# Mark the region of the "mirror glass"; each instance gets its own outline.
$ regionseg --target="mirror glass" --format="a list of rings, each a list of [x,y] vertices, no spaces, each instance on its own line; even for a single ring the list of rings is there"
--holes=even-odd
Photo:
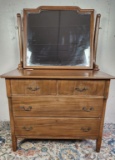
[[[77,11],[65,10],[44,10],[39,13],[29,13],[28,11],[27,18],[27,34],[26,65],[29,66],[86,66],[90,66],[91,57],[90,54],[90,25],[91,13],[78,13]]]

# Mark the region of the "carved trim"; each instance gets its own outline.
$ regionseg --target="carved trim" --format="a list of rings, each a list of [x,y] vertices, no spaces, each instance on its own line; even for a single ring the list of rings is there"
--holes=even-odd
[[[94,12],[94,9],[81,9],[80,7],[76,6],[41,6],[39,7],[34,9],[30,8],[26,8],[22,10],[25,12],[35,12],[33,13],[39,12],[43,10],[74,10],[80,12]]]

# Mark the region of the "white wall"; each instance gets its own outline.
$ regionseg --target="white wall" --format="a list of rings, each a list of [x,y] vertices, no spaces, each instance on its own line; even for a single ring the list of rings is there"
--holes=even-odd
[[[97,58],[97,63],[102,71],[104,71],[110,74],[115,76],[115,52],[114,54],[115,46],[115,0],[17,0],[0,0],[0,75],[16,68],[19,62],[19,54],[18,41],[16,25],[17,26],[16,14],[18,13],[22,13],[23,8],[36,8],[39,6],[43,5],[47,5],[56,6],[54,5],[63,6],[78,6],[82,8],[90,8],[95,9],[95,13],[101,13],[102,16],[101,21],[101,28],[99,36],[99,40]],[[110,88],[110,92],[108,101],[107,106],[107,110],[106,115],[105,122],[115,122],[115,89],[115,80],[112,80]],[[9,120],[8,105],[6,96],[5,83],[4,79],[0,79],[0,120]]]

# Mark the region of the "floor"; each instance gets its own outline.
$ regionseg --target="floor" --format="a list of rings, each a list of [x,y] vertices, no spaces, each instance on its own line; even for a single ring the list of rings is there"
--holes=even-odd
[[[93,140],[84,140],[80,141],[78,140],[47,140],[19,140],[18,143],[18,149],[16,152],[12,152],[11,147],[11,138],[9,122],[1,122],[0,120],[0,160],[115,160],[115,124],[105,124],[104,127],[103,138],[102,145],[100,153],[96,153],[95,150],[95,141]]]

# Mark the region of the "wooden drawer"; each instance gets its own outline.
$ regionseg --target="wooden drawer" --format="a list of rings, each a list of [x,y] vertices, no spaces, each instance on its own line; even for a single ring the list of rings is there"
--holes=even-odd
[[[56,95],[57,93],[57,89],[56,80],[33,80],[33,79],[28,80],[14,79],[16,80],[11,80],[11,91],[12,95]]]
[[[102,96],[104,93],[105,81],[101,80],[59,80],[58,83],[58,94],[61,95],[93,95]]]
[[[15,135],[18,136],[26,136],[26,137],[30,136],[34,137],[36,136],[39,138],[63,138],[82,137],[97,137],[99,132],[100,123],[100,119],[92,119],[68,118],[35,118],[31,117],[33,118],[16,118],[14,119],[15,123]]]
[[[35,98],[37,97],[29,98],[29,99],[26,97],[19,97],[17,98],[13,98],[12,104],[13,108],[13,112],[14,116],[36,116],[40,117],[44,116],[49,117],[59,117],[57,116],[64,117],[72,117],[101,117],[101,116],[103,109],[103,99],[99,98],[95,99],[96,98],[85,99],[87,98],[82,99],[84,98],[79,99],[74,97],[41,97]]]

